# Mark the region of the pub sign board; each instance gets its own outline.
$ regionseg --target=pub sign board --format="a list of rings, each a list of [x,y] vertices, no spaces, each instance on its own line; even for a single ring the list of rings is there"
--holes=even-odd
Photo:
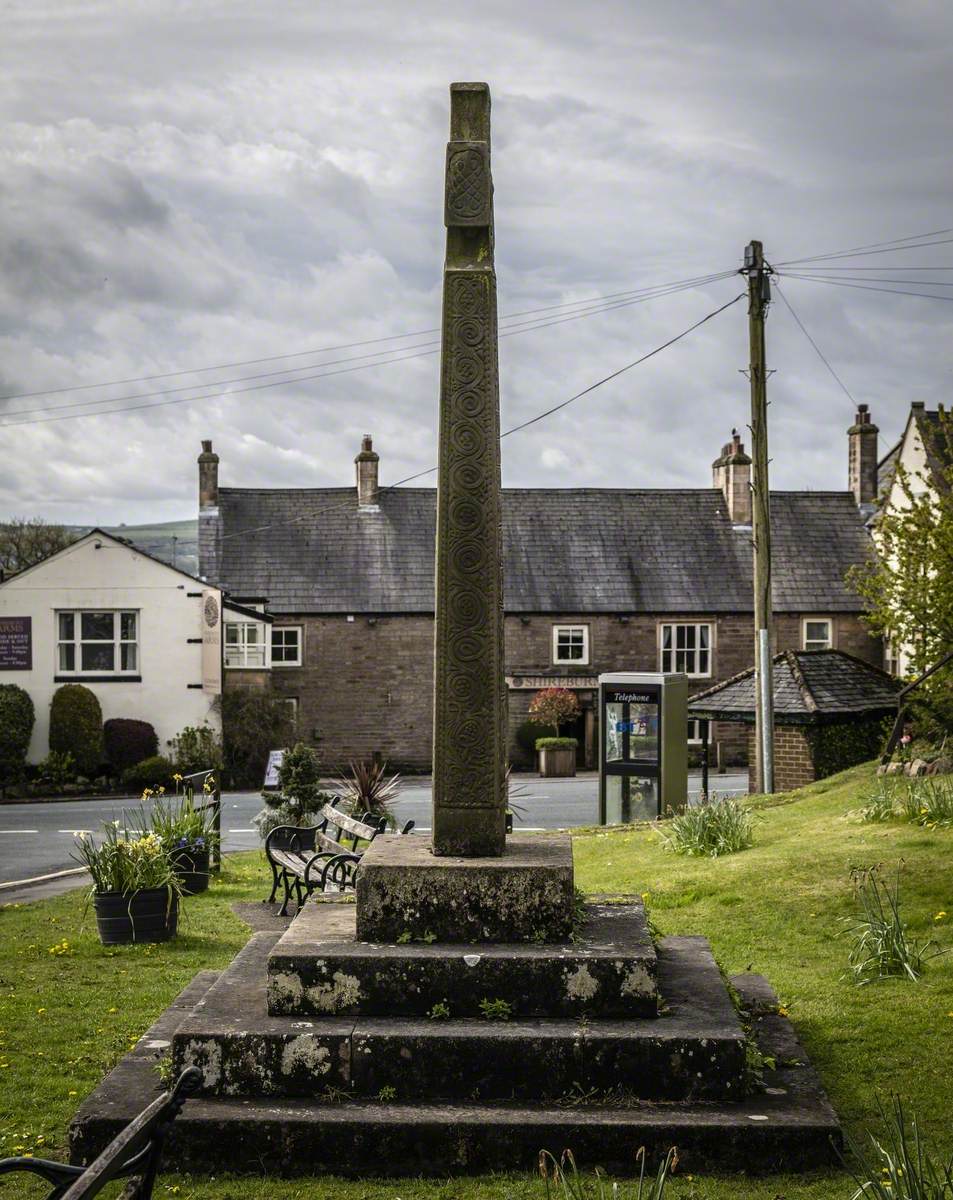
[[[29,615],[21,617],[0,617],[0,670],[32,670],[32,619]]]

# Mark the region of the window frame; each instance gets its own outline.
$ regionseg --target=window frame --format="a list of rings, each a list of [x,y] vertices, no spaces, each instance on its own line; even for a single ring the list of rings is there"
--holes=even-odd
[[[266,637],[265,632],[268,627],[264,622],[247,619],[224,622],[223,641],[223,655],[224,667],[228,670],[263,670],[269,668],[270,635]],[[261,662],[248,663],[248,650],[247,631],[250,627],[262,632],[260,644],[262,658]],[[236,628],[242,631],[237,643],[230,643],[228,637],[230,628]],[[229,650],[237,645],[240,652],[241,661],[229,662]]]
[[[709,679],[713,677],[713,660],[715,645],[715,621],[686,622],[682,621],[661,621],[658,625],[658,659],[660,672],[664,674],[683,673],[689,678],[698,679]],[[703,653],[707,655],[707,670],[679,671],[677,654],[693,654],[695,667],[699,665],[699,656]],[[678,635],[677,630],[692,628],[695,632],[695,647],[677,647]],[[673,630],[673,644],[669,647],[665,647],[665,633],[667,629]],[[707,646],[700,645],[701,638],[699,632],[702,628],[707,630]],[[671,656],[670,664],[666,667],[665,660],[666,653]]]
[[[575,624],[565,623],[552,625],[552,640],[551,645],[552,661],[554,665],[573,666],[590,666],[590,628],[588,624]],[[576,634],[581,634],[582,655],[578,657],[559,657],[559,638],[561,633]]]
[[[826,616],[809,616],[801,618],[801,650],[825,650],[834,648],[834,621],[832,617]],[[819,639],[808,639],[807,634],[808,624],[826,623],[828,632],[824,644],[819,644]]]
[[[96,607],[92,608],[54,608],[55,679],[141,680],[141,609]],[[112,638],[88,638],[83,636],[83,616],[109,616],[112,620]],[[111,646],[113,650],[113,667],[83,667],[83,646]],[[123,647],[134,647],[135,666],[123,668]],[[123,617],[132,617],[134,621],[134,638],[123,637]],[[64,647],[72,647],[73,667],[62,666],[62,651]],[[72,618],[72,637],[62,637],[62,620],[65,616]]]
[[[303,666],[304,656],[303,652],[304,630],[301,624],[278,625],[272,624],[269,638],[270,648],[270,659],[272,668],[291,668]],[[276,658],[275,634],[290,632],[296,633],[297,655],[294,660],[280,659]],[[285,645],[281,649],[288,649]]]
[[[700,718],[688,718],[687,723],[689,727],[694,727],[697,736],[687,736],[687,742],[688,746],[703,746],[703,740],[701,734],[701,724],[702,722]]]

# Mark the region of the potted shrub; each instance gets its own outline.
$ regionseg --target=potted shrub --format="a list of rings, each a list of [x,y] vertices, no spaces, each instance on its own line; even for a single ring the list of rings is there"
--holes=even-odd
[[[154,833],[131,837],[125,830],[120,836],[118,821],[105,824],[102,843],[97,846],[87,834],[79,838],[76,860],[88,869],[92,878],[91,896],[101,942],[106,945],[136,942],[163,942],[173,937],[177,929],[178,903],[182,889],[169,855],[160,838]]]
[[[560,726],[577,718],[581,711],[575,693],[568,689],[555,687],[541,690],[535,694],[529,706],[529,713],[542,723],[554,727],[555,737],[540,737],[535,742],[539,760],[539,774],[545,777],[566,777],[575,775],[576,763],[577,739],[559,736]]]
[[[209,807],[196,807],[190,791],[180,797],[166,797],[163,787],[154,790],[146,787],[142,797],[145,802],[152,801],[151,813],[140,812],[140,832],[157,834],[169,857],[172,867],[180,883],[182,895],[195,895],[208,889],[210,874],[210,851],[215,834],[213,810]],[[208,777],[203,786],[206,799],[214,785]]]

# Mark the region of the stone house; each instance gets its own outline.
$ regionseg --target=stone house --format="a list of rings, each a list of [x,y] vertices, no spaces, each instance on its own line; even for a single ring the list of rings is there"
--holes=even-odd
[[[226,686],[270,687],[294,707],[301,737],[317,745],[328,764],[379,756],[403,768],[428,769],[431,754],[435,489],[379,486],[379,457],[365,436],[351,487],[302,489],[219,487],[219,458],[206,441],[199,462],[199,575],[226,589],[234,601],[273,619],[270,635],[262,621],[229,621],[226,626]],[[511,756],[516,763],[530,763],[515,739],[535,690],[552,685],[574,689],[583,712],[572,732],[579,738],[579,766],[596,765],[596,676],[607,671],[685,671],[694,693],[747,669],[753,659],[750,461],[737,434],[713,463],[713,486],[693,489],[504,488],[505,634]],[[883,649],[862,624],[862,602],[844,581],[848,569],[863,560],[870,543],[859,504],[866,502],[859,481],[851,491],[771,493],[777,649],[839,648],[880,666]],[[747,748],[743,729],[716,723],[711,738],[724,763],[746,761]],[[851,460],[863,459],[856,479],[876,477],[876,440],[850,430]],[[699,741],[695,722],[688,737]]]

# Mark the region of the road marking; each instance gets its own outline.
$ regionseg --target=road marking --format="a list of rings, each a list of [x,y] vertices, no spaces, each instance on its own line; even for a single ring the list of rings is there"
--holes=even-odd
[[[0,829],[0,834],[35,834],[39,832],[39,830],[33,829]]]
[[[57,832],[61,834],[68,834],[74,836],[74,837],[83,835],[90,836],[92,835],[92,830],[84,829],[59,829]]]
[[[225,833],[230,834],[249,834],[259,832],[255,829],[249,828],[232,828],[225,830]]]
[[[0,883],[0,891],[4,891],[66,877],[86,874],[86,868],[69,869],[42,875],[22,880]]]

